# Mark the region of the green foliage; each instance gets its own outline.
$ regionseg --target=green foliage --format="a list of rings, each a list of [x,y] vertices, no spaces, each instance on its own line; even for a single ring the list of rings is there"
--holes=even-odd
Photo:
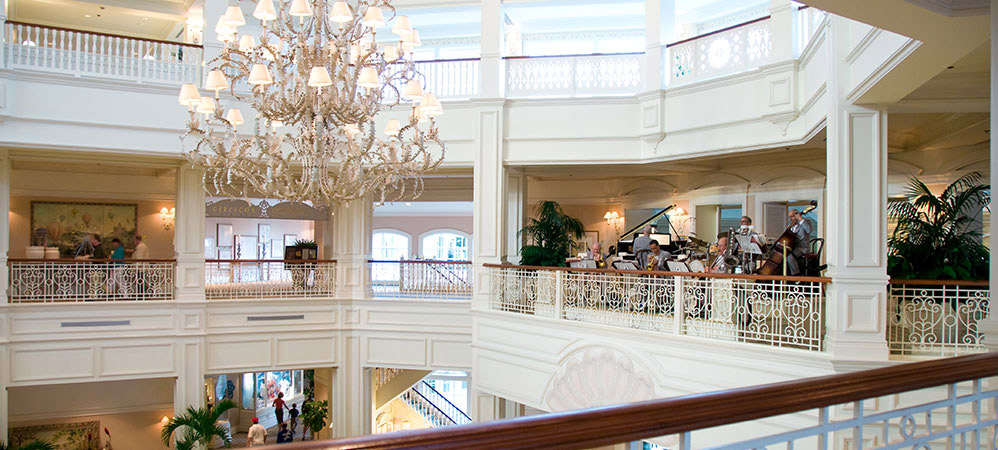
[[[0,442],[0,450],[56,450],[55,444],[44,440],[33,440],[17,447],[11,446],[3,442]]]
[[[584,224],[579,220],[565,214],[559,204],[553,201],[540,201],[535,208],[535,215],[525,227],[519,231],[519,235],[525,235],[532,240],[533,245],[524,246],[521,250],[521,264],[533,266],[566,266],[565,260],[571,255],[571,250],[576,239],[584,237]]]
[[[982,184],[983,176],[978,173],[970,173],[953,182],[938,196],[933,195],[926,185],[915,177],[910,179],[906,194],[908,201],[891,203],[888,208],[888,216],[898,224],[888,241],[888,273],[893,279],[929,279],[972,280],[989,279],[989,249],[982,244],[982,231],[978,225],[980,216],[990,203],[990,186]]]
[[[295,241],[294,246],[298,248],[302,248],[315,249],[318,247],[316,242],[312,240],[299,239]]]
[[[168,448],[171,438],[175,433],[176,450],[191,450],[200,444],[201,448],[212,449],[215,436],[219,437],[226,447],[231,447],[231,442],[224,428],[218,424],[219,418],[228,410],[237,407],[231,400],[222,400],[211,408],[196,408],[192,406],[188,407],[185,413],[175,416],[162,428],[161,439]]]
[[[309,430],[314,438],[318,432],[322,430],[326,425],[326,419],[329,413],[328,400],[317,401],[312,400],[307,402],[307,406],[303,404],[301,416],[302,423],[304,428]]]

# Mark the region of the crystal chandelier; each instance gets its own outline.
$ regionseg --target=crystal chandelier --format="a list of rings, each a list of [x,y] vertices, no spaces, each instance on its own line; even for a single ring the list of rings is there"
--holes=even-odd
[[[180,138],[185,145],[194,144],[185,154],[192,164],[204,170],[203,184],[209,195],[235,197],[262,196],[276,199],[330,204],[358,199],[371,194],[382,201],[418,196],[423,188],[422,175],[440,166],[444,150],[434,118],[443,112],[436,95],[424,91],[412,57],[413,49],[421,43],[407,16],[397,16],[389,0],[359,0],[355,2],[316,0],[277,0],[258,0],[253,14],[262,24],[260,35],[238,34],[237,28],[247,23],[239,6],[231,5],[214,29],[225,46],[218,57],[210,61],[204,88],[215,96],[201,96],[194,84],[183,85],[178,102],[188,108],[190,117],[186,133]],[[255,112],[251,133],[239,132],[245,118],[239,109],[226,106],[218,93],[227,88],[238,101],[247,101]],[[407,120],[389,119],[381,132],[375,128],[375,119],[381,110],[403,104],[412,105]],[[376,30],[386,25],[385,12],[393,22],[391,32],[399,37],[389,45],[378,44]]]

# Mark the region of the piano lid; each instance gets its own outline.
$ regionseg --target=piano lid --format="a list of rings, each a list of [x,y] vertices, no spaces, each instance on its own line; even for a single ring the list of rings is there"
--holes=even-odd
[[[657,212],[653,215],[636,226],[628,230],[620,236],[618,238],[618,242],[629,242],[633,239],[632,237],[633,233],[644,228],[644,227],[652,222],[657,220],[677,206],[673,204]],[[663,231],[668,234],[671,230],[659,230],[660,234]]]

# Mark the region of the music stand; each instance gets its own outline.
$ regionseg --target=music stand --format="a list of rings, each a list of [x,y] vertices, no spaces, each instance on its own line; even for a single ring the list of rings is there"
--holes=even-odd
[[[675,272],[689,272],[690,270],[686,263],[678,261],[666,261],[670,271]]]
[[[701,273],[706,272],[706,268],[700,260],[694,259],[689,262],[688,265],[691,272],[696,272]]]
[[[763,253],[760,247],[756,243],[752,241],[752,236],[742,235],[735,235],[736,240],[739,246],[745,253],[754,254],[761,254]]]
[[[619,261],[614,261],[612,264],[614,269],[623,270],[627,270],[636,271],[640,269],[635,265],[634,261],[626,260]]]

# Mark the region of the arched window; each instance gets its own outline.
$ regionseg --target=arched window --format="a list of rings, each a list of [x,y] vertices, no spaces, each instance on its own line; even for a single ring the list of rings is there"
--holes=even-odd
[[[400,231],[392,230],[377,230],[373,233],[372,252],[372,258],[375,260],[399,260],[407,258],[410,253],[410,236]]]
[[[466,261],[470,260],[471,252],[471,241],[470,236],[465,233],[455,230],[434,230],[423,235],[421,239],[422,243],[421,249],[423,258],[435,260],[448,261]]]

